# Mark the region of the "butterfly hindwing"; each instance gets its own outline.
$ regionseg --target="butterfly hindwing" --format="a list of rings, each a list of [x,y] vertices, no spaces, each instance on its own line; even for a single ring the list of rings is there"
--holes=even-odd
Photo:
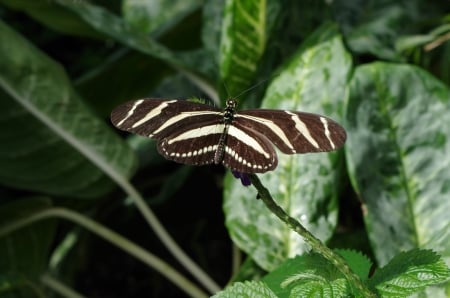
[[[180,163],[192,165],[202,165],[214,163],[214,157],[222,134],[224,129],[224,124],[216,121],[211,121],[207,122],[203,122],[200,126],[196,125],[192,125],[185,127],[170,135],[160,140],[157,145],[158,152],[168,159]]]
[[[223,160],[223,163],[226,167],[239,172],[246,173],[262,173],[274,169],[277,165],[277,156],[273,146],[265,136],[259,132],[244,126],[239,123],[234,122],[229,128],[225,144],[225,152]]]

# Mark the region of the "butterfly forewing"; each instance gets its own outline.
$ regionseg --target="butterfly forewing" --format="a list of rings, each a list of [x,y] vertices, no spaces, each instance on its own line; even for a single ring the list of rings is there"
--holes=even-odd
[[[260,109],[256,110],[247,110],[236,113],[234,121],[245,127],[261,132],[284,153],[289,154],[329,151],[335,150],[343,145],[346,139],[346,134],[344,129],[334,121],[326,117],[315,114],[279,110]]]
[[[202,125],[203,122],[222,121],[222,114],[221,110],[208,105],[179,100],[142,99],[140,100],[127,102],[115,108],[111,114],[111,120],[114,125],[120,129],[158,140],[177,132],[190,125]]]

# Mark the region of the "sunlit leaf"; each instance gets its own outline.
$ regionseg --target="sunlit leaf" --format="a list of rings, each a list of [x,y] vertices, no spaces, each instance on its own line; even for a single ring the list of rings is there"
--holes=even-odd
[[[448,258],[450,257],[450,224],[448,213],[450,206],[450,155],[450,93],[449,88],[423,70],[413,66],[382,63],[375,63],[357,67],[351,84],[347,115],[348,140],[346,150],[351,179],[364,204],[364,215],[367,228],[374,252],[379,264],[383,265],[401,251],[418,247],[434,249]]]
[[[450,278],[450,270],[439,256],[435,253],[429,250],[421,250],[415,249],[411,251],[401,253],[394,257],[387,265],[376,272],[369,282],[372,287],[376,288],[379,294],[383,297],[406,297],[430,285],[440,283]]]
[[[232,298],[237,297],[248,298],[255,297],[274,298],[278,297],[262,282],[253,281],[251,282],[248,281],[244,282],[238,282],[233,284],[229,287],[211,297],[214,298]]]

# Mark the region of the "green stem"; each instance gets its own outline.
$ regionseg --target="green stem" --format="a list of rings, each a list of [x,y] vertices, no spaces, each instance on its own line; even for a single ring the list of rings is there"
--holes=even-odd
[[[258,191],[259,196],[271,212],[275,214],[278,218],[288,225],[291,229],[301,236],[307,244],[309,244],[314,251],[320,254],[335,266],[345,277],[350,284],[359,291],[362,297],[369,297],[376,298],[377,296],[367,288],[361,280],[350,268],[342,257],[334,252],[313,235],[298,221],[287,214],[275,201],[268,190],[262,184],[258,177],[253,173],[250,177],[252,183]]]
[[[43,274],[41,277],[41,282],[63,297],[70,298],[84,298],[86,297],[78,293],[72,289],[68,287],[48,274]]]
[[[55,217],[62,218],[73,222],[83,227],[106,240],[144,263],[157,271],[163,275],[192,297],[197,297],[201,298],[209,296],[193,284],[169,265],[154,255],[117,233],[109,229],[95,221],[85,216],[70,210],[63,208],[50,208],[33,214],[9,223],[0,228],[0,238],[5,235],[34,222],[45,219]]]

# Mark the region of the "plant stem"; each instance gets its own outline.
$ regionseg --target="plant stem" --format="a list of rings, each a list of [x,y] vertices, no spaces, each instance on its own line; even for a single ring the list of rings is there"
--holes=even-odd
[[[377,296],[367,288],[361,280],[349,267],[341,256],[335,253],[307,230],[299,221],[289,216],[275,201],[268,190],[262,184],[258,177],[254,174],[249,175],[252,183],[258,191],[258,195],[265,204],[269,210],[290,227],[294,231],[302,237],[307,244],[309,244],[314,251],[320,254],[335,266],[345,277],[352,287],[356,288],[363,297],[367,297],[376,298]]]
[[[41,282],[63,297],[70,298],[84,298],[86,297],[82,295],[73,290],[62,283],[48,274],[43,274],[41,277]]]
[[[187,279],[168,264],[163,261],[159,258],[117,233],[89,218],[76,212],[63,208],[50,208],[45,210],[40,211],[4,225],[0,229],[0,238],[5,235],[25,226],[37,221],[49,218],[56,217],[72,221],[104,239],[143,262],[163,275],[192,297],[196,297],[203,298],[209,296]]]

